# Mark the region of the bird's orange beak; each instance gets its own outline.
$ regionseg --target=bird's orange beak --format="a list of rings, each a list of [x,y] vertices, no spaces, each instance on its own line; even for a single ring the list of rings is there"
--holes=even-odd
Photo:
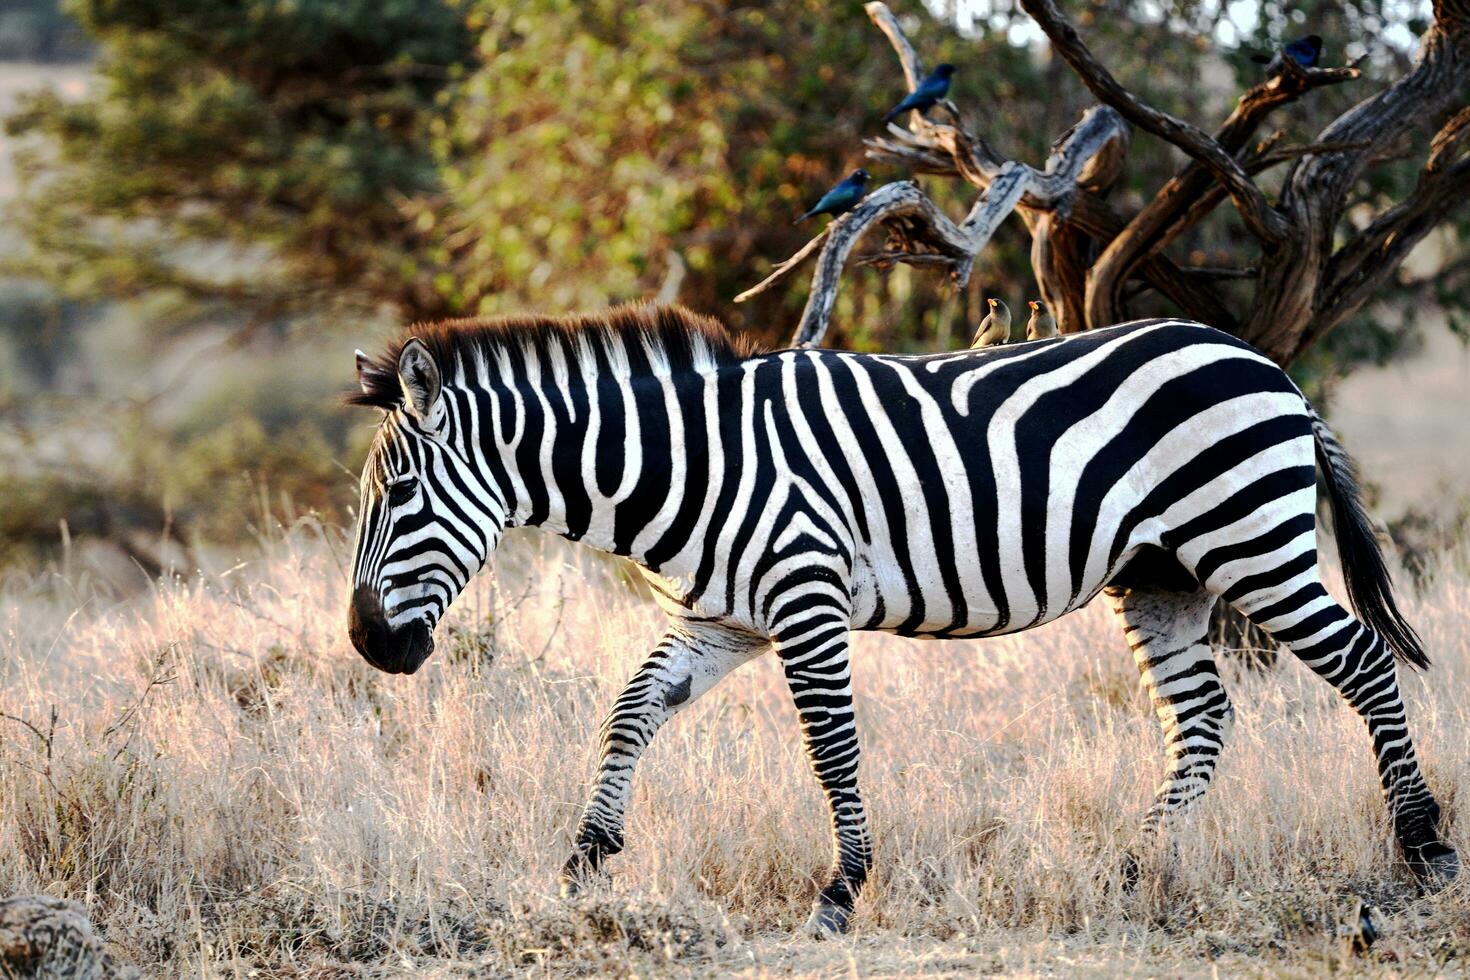
[[[997,300],[993,298],[988,300],[988,305],[994,308],[997,304]]]
[[[1038,308],[1038,304],[1034,301],[1029,301],[1028,305],[1033,311]]]

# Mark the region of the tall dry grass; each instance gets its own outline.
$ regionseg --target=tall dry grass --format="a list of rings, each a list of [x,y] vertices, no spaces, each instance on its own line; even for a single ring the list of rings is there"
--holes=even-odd
[[[795,715],[773,657],[745,667],[666,727],[644,760],[613,884],[572,903],[556,898],[554,883],[592,766],[599,718],[660,631],[660,615],[616,564],[548,538],[514,536],[441,630],[439,650],[417,677],[386,677],[365,665],[345,640],[345,547],[339,533],[305,525],[267,544],[264,558],[115,602],[59,578],[9,582],[0,604],[0,894],[42,892],[83,902],[121,955],[163,976],[463,976],[517,973],[901,973],[998,970],[1071,974],[1265,972],[1311,975],[1340,966],[1418,972],[1464,969],[1470,958],[1470,902],[1465,885],[1422,899],[1396,861],[1364,729],[1329,689],[1293,661],[1265,674],[1226,672],[1239,717],[1213,792],[1177,835],[1177,854],[1153,853],[1137,892],[1113,888],[1115,871],[1162,768],[1161,737],[1116,626],[1098,605],[1049,627],[1007,639],[922,644],[884,636],[856,636],[854,674],[879,863],[849,940],[821,945],[794,938],[828,858],[825,810],[800,752]],[[1405,683],[1423,759],[1463,854],[1470,849],[1459,814],[1470,790],[1470,578],[1450,574],[1410,608],[1437,665]],[[1384,938],[1356,960],[1335,931],[1358,895],[1375,904]]]

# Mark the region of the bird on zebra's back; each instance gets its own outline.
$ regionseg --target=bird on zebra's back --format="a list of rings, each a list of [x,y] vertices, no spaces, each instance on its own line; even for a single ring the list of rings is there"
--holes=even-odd
[[[947,95],[955,68],[952,64],[945,63],[939,65],[929,74],[884,117],[885,126],[907,111],[917,111],[922,112],[930,108]]]
[[[1044,301],[1038,299],[1027,303],[1032,312],[1027,324],[1026,336],[1028,341],[1052,338],[1058,336],[1058,328],[1054,317],[1047,307]]]
[[[988,300],[990,311],[981,321],[971,346],[972,349],[1005,344],[1009,342],[1011,329],[1011,312],[1004,302],[993,297]]]
[[[1208,792],[1235,713],[1207,637],[1213,609],[1225,602],[1282,643],[1365,720],[1393,833],[1411,870],[1431,888],[1455,878],[1459,858],[1441,835],[1441,811],[1419,766],[1399,685],[1399,665],[1428,667],[1424,646],[1395,604],[1391,580],[1344,449],[1283,369],[1239,339],[1194,321],[1148,319],[1059,337],[1044,348],[976,358],[969,350],[910,357],[815,349],[764,351],[682,307],[633,306],[574,317],[531,316],[415,325],[381,356],[359,358],[357,403],[383,412],[362,470],[347,622],[350,641],[369,664],[391,674],[414,674],[433,652],[435,628],[510,527],[537,527],[634,562],[667,617],[665,633],[615,700],[601,729],[600,760],[561,873],[568,894],[599,878],[622,847],[636,765],[659,729],[740,666],[767,654],[779,658],[833,841],[834,861],[806,925],[817,936],[846,932],[875,853],[860,787],[860,742],[848,648],[851,630],[935,638],[1000,637],[1050,623],[1102,598],[1119,622],[1165,736],[1163,775],[1129,855],[1198,831],[1183,815]],[[1329,505],[1349,604],[1339,604],[1323,585],[1317,533],[1319,493]]]
[[[821,214],[829,214],[835,217],[847,212],[863,199],[865,192],[865,184],[870,178],[869,172],[860,167],[827,191],[812,208],[796,219],[794,224],[798,224],[810,217]]]
[[[1266,65],[1268,76],[1276,74],[1282,70],[1284,56],[1303,68],[1314,68],[1318,66],[1323,49],[1323,39],[1320,35],[1312,34],[1291,41],[1278,51],[1271,55],[1259,54],[1252,55],[1252,62]]]

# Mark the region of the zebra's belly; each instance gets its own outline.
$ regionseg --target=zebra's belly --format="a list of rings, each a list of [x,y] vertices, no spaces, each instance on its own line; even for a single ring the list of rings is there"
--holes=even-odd
[[[1005,576],[1013,588],[991,592],[978,582],[958,583],[953,575],[944,575],[936,565],[929,569],[921,560],[908,569],[896,563],[878,567],[865,557],[857,561],[851,585],[853,603],[852,628],[920,637],[957,638],[1005,634],[1025,630],[1050,622],[1087,604],[1108,582],[1116,569],[1109,569],[1092,581],[1080,582],[1080,588],[1050,605],[1032,590],[1014,588],[1018,576]],[[1118,562],[1119,568],[1131,553],[1131,548]]]

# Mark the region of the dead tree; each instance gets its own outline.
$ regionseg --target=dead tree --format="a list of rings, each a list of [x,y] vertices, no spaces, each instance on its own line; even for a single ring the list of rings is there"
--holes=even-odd
[[[1470,196],[1470,109],[1458,104],[1470,75],[1470,0],[1436,0],[1434,22],[1420,40],[1419,57],[1410,72],[1345,112],[1306,145],[1283,145],[1281,132],[1256,138],[1269,113],[1318,89],[1359,79],[1357,67],[1303,68],[1287,57],[1283,69],[1246,91],[1214,133],[1149,106],[1130,92],[1099,62],[1053,0],[1019,0],[1061,57],[1100,102],[1053,143],[1053,153],[1041,170],[1005,158],[965,126],[953,103],[941,103],[946,122],[911,113],[908,130],[890,123],[886,135],[866,141],[873,159],[965,180],[980,192],[968,215],[956,225],[912,182],[887,183],[831,225],[737,301],[770,289],[819,252],[809,298],[793,339],[797,345],[818,345],[827,330],[841,276],[857,244],[880,227],[887,233],[884,246],[855,260],[864,264],[904,263],[944,267],[963,286],[979,253],[1008,215],[1018,211],[1031,234],[1033,274],[1063,333],[1127,320],[1127,297],[1136,290],[1154,290],[1189,316],[1241,336],[1285,367],[1372,297],[1417,243]],[[1415,187],[1403,200],[1367,219],[1347,220],[1357,182],[1369,167],[1400,150],[1416,128],[1437,126]],[[1169,245],[1228,200],[1255,243],[1255,253],[1230,269],[1180,266],[1166,254]],[[1123,214],[1106,199],[1107,189],[1127,168],[1131,127],[1168,142],[1189,158],[1137,213]],[[918,56],[886,4],[872,1],[865,10],[895,49],[911,89],[924,74]],[[1259,173],[1287,166],[1279,198],[1273,204],[1255,181]],[[1249,279],[1254,287],[1248,302],[1233,301],[1217,288],[1223,279]]]
[[[1269,113],[1322,87],[1359,79],[1357,67],[1303,68],[1287,57],[1281,70],[1245,92],[1214,134],[1149,106],[1126,89],[1096,58],[1053,0],[1019,0],[1061,57],[1100,102],[1057,139],[1042,170],[1005,158],[964,125],[958,108],[942,102],[944,123],[911,112],[908,130],[890,123],[886,136],[867,140],[868,155],[876,160],[964,180],[980,191],[968,215],[957,226],[912,181],[886,184],[832,224],[736,302],[770,289],[819,252],[808,301],[793,338],[795,346],[818,345],[827,331],[842,273],[858,243],[880,227],[887,233],[883,246],[856,259],[861,265],[904,263],[945,267],[959,286],[966,284],[978,255],[1010,213],[1018,211],[1030,233],[1033,276],[1064,334],[1128,320],[1126,299],[1142,290],[1155,290],[1192,318],[1231,332],[1286,366],[1370,299],[1420,240],[1470,197],[1470,109],[1458,104],[1470,74],[1470,0],[1436,0],[1434,22],[1422,37],[1417,61],[1407,74],[1341,115],[1306,145],[1283,145],[1281,131],[1256,139]],[[1414,129],[1437,126],[1415,187],[1403,200],[1365,220],[1346,223],[1356,184],[1370,166],[1397,153]],[[1257,245],[1256,254],[1229,268],[1187,268],[1167,257],[1168,246],[1228,200]],[[1105,196],[1128,165],[1130,126],[1178,147],[1189,159],[1135,214],[1121,214]],[[1244,651],[1248,662],[1271,664],[1274,645],[1258,630],[1220,608],[1212,628],[1215,644]],[[870,2],[865,10],[896,51],[911,90],[924,75],[919,58],[886,3]],[[1270,202],[1253,178],[1279,165],[1288,167],[1277,202]],[[1232,306],[1217,284],[1226,279],[1248,279],[1255,285],[1247,303]]]

